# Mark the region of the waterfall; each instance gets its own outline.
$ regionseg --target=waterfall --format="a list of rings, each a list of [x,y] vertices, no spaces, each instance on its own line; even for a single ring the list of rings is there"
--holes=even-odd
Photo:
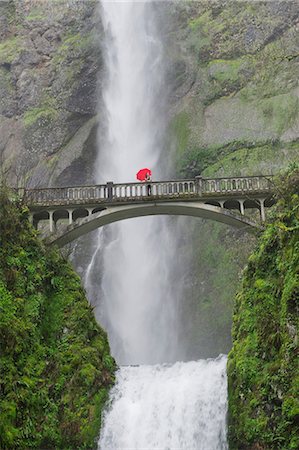
[[[117,375],[117,382],[110,399],[110,406],[106,412],[99,445],[101,450],[132,449],[202,449],[207,450],[226,449],[225,415],[226,411],[226,395],[225,356],[214,360],[191,362],[176,362],[184,358],[180,352],[179,319],[180,303],[183,299],[181,288],[184,268],[180,267],[177,240],[171,219],[163,217],[148,217],[129,220],[110,225],[97,233],[95,249],[86,273],[85,282],[88,293],[95,307],[96,316],[108,333],[112,353],[121,367]],[[97,162],[96,179],[98,183],[135,181],[135,172],[144,167],[149,167],[153,173],[153,179],[165,178],[162,149],[165,132],[165,107],[166,103],[162,41],[159,35],[156,18],[158,2],[102,1],[100,6],[105,35],[103,45],[106,76],[102,88],[104,114],[107,119],[105,138],[101,137],[101,146]]]
[[[97,234],[98,243],[85,277],[87,290],[91,299],[96,298],[96,317],[108,332],[112,352],[119,364],[133,364],[174,362],[177,357],[178,340],[176,334],[180,292],[180,288],[171,281],[173,277],[171,269],[176,258],[176,239],[169,225],[169,219],[161,217],[146,217],[113,224]],[[105,32],[104,53],[107,70],[107,78],[104,83],[103,94],[105,114],[107,118],[107,134],[98,156],[96,178],[98,183],[136,181],[136,174],[139,169],[149,166],[156,180],[163,175],[160,162],[165,127],[163,93],[164,89],[163,50],[155,25],[155,12],[150,2],[102,2],[101,9]],[[98,289],[99,271],[102,275],[101,288]]]
[[[99,444],[102,450],[130,449],[143,450],[165,449],[178,450],[226,450],[226,425],[225,421],[226,405],[226,358],[222,356],[214,360],[205,360],[184,363],[178,362],[171,366],[164,365],[132,367],[122,367],[119,372],[117,383],[111,394],[111,407],[106,416],[105,424]]]

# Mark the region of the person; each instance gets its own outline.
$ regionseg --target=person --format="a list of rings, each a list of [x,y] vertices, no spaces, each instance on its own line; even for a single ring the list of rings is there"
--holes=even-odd
[[[146,182],[150,183],[151,181],[151,176],[149,172],[147,172],[145,178],[145,182]],[[147,194],[148,196],[151,195],[151,184],[147,184]]]

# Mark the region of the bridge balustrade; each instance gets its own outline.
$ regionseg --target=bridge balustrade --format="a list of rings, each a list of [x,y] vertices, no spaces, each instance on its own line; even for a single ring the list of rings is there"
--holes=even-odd
[[[175,198],[194,198],[207,195],[243,194],[250,193],[270,192],[273,190],[272,177],[259,177],[205,178],[198,177],[193,180],[162,181],[147,183],[129,183],[115,184],[111,182],[106,184],[92,186],[52,188],[40,189],[30,189],[25,191],[25,199],[29,205],[44,206],[50,206],[53,204],[62,205],[98,202],[110,202],[124,200],[145,199],[149,197],[155,197],[160,199]],[[150,192],[147,190],[150,183]]]
[[[230,178],[208,179],[202,179],[202,194],[219,193],[237,193],[252,192],[269,191],[273,189],[272,181],[272,177],[240,177],[236,178]]]
[[[112,199],[130,199],[148,197],[148,185],[150,185],[150,195],[158,197],[168,197],[182,194],[183,195],[189,194],[190,195],[197,193],[194,180],[188,181],[161,182],[141,183],[117,184],[113,184],[112,189]]]

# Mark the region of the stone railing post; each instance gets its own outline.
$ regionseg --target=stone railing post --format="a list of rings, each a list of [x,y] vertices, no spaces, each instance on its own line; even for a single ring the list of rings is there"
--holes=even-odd
[[[200,175],[195,177],[195,181],[196,191],[199,196],[203,195],[202,194],[202,190],[203,184],[202,175],[201,177]]]
[[[113,182],[107,182],[107,197],[108,201],[112,201],[113,199]]]
[[[50,210],[48,211],[49,215],[49,228],[51,234],[54,230],[54,222],[53,217],[54,211],[52,210]]]
[[[262,222],[265,222],[266,218],[265,209],[265,203],[264,205],[265,199],[259,199],[260,207],[260,217]]]

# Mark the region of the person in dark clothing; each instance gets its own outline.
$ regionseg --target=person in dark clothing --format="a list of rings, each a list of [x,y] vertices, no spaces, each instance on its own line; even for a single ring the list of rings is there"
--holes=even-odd
[[[145,182],[149,183],[147,185],[147,195],[150,196],[151,194],[151,186],[150,181],[151,183],[151,177],[150,173],[146,173],[145,180]]]

